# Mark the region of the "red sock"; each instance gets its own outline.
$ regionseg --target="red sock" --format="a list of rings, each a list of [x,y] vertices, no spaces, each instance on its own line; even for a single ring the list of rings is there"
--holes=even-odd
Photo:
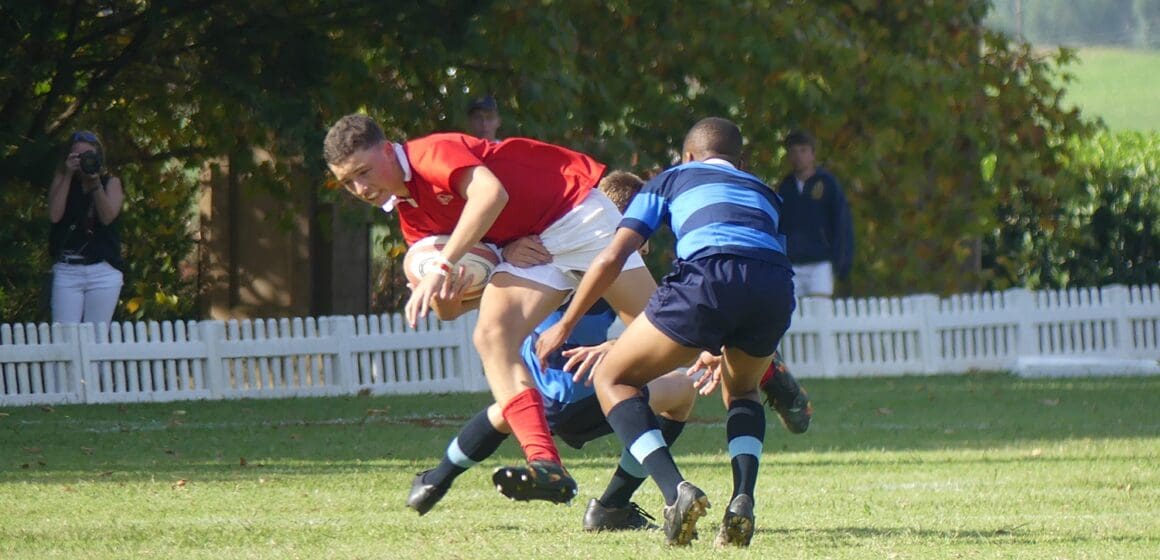
[[[775,351],[773,354],[771,363],[761,378],[759,383],[759,387],[763,387],[776,375],[780,373],[788,372],[788,368],[782,358],[779,352]]]
[[[535,389],[530,388],[513,397],[502,409],[502,414],[522,448],[528,461],[546,460],[561,464],[560,456],[552,438],[546,419],[541,394]]]
[[[769,381],[775,375],[776,367],[776,363],[772,361],[767,369],[764,373],[759,383],[759,387],[766,385]]]

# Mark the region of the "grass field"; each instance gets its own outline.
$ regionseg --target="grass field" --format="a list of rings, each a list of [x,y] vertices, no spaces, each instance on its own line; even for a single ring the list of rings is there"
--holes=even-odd
[[[487,401],[483,394],[424,397],[371,397],[0,409],[0,559],[109,559],[632,558],[662,557],[813,558],[1156,558],[1160,547],[1160,378],[1023,380],[1001,375],[806,380],[817,411],[809,433],[792,437],[771,419],[757,497],[758,530],[750,550],[712,551],[712,536],[731,489],[719,400],[702,398],[675,452],[685,475],[706,490],[715,506],[700,524],[701,539],[687,549],[667,549],[659,533],[586,534],[579,528],[585,502],[601,492],[619,450],[611,437],[563,454],[582,490],[572,507],[509,502],[489,487],[490,470],[520,457],[517,446],[506,442],[498,456],[463,475],[437,508],[422,519],[402,506],[414,472],[433,465],[461,422]],[[636,499],[653,514],[660,514],[660,494],[650,481]]]
[[[1078,54],[1080,60],[1068,69],[1076,76],[1076,81],[1066,86],[1067,91],[1065,99],[1090,117],[1101,117],[1112,131],[1132,130],[1145,131],[1160,131],[1160,50],[1136,50],[1095,47],[1079,49]]]

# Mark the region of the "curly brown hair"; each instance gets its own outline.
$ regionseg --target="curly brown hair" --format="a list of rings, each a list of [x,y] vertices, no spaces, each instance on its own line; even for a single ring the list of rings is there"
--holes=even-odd
[[[377,145],[385,140],[385,135],[381,127],[372,119],[368,116],[363,114],[351,114],[343,117],[331,126],[324,141],[323,154],[327,163],[334,165],[340,164],[356,152]]]

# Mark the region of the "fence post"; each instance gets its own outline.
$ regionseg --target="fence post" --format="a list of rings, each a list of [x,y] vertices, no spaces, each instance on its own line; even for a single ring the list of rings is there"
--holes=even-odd
[[[198,326],[201,339],[205,345],[206,351],[204,377],[211,399],[222,399],[229,384],[223,366],[218,344],[225,339],[225,326],[222,321],[210,320],[200,322]]]
[[[327,317],[331,324],[331,334],[335,339],[335,383],[334,392],[340,394],[352,394],[356,386],[356,360],[350,344],[356,333],[354,316],[350,315]]]
[[[937,332],[935,319],[940,313],[939,306],[940,300],[938,296],[931,294],[918,294],[908,298],[913,302],[914,308],[919,315],[920,324],[918,345],[921,356],[923,372],[927,374],[939,373],[942,357],[940,350],[940,340]]]
[[[88,347],[95,343],[94,332],[94,325],[90,323],[82,323],[78,324],[67,324],[63,326],[68,335],[68,340],[74,344],[74,356],[70,365],[75,373],[77,395],[82,403],[91,404],[100,402],[99,395],[100,395],[98,377],[88,357]]]
[[[1033,321],[1035,306],[1035,294],[1023,288],[1013,288],[1004,291],[1004,310],[1010,312],[1015,319],[1016,326],[1017,350],[1016,360],[1021,357],[1032,357],[1040,355],[1038,335]]]
[[[835,337],[834,324],[835,320],[834,303],[832,299],[824,297],[815,298],[807,297],[800,301],[808,307],[810,315],[816,318],[818,327],[820,368],[822,377],[835,377],[839,375],[838,369],[839,359]]]
[[[1135,349],[1132,338],[1131,323],[1127,313],[1129,304],[1129,292],[1126,286],[1119,284],[1114,284],[1102,288],[1102,299],[1109,315],[1114,321],[1115,329],[1113,335],[1113,346],[1116,356],[1124,358],[1135,357]]]

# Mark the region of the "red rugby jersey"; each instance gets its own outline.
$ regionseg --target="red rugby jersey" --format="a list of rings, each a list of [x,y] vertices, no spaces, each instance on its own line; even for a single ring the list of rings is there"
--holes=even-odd
[[[402,145],[411,167],[412,176],[407,185],[416,207],[404,201],[397,205],[404,237],[409,246],[425,236],[451,233],[462,213],[466,200],[455,191],[453,185],[458,172],[470,167],[484,165],[500,180],[510,199],[482,240],[500,245],[525,235],[538,234],[582,201],[603,175],[605,166],[587,155],[558,146],[526,138],[510,138],[494,143],[460,133],[437,133],[406,142]]]

